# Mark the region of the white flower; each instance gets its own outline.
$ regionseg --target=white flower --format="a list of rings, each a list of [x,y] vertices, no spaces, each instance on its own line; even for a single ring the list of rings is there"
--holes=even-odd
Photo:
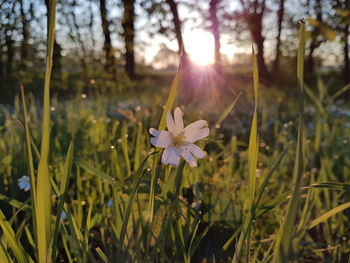
[[[209,132],[207,121],[203,120],[199,120],[190,124],[184,128],[183,118],[183,114],[180,108],[177,107],[174,112],[174,120],[170,112],[167,113],[167,127],[168,131],[159,131],[153,128],[149,130],[150,134],[155,136],[151,138],[151,144],[157,147],[165,148],[161,159],[163,164],[171,164],[177,166],[181,156],[188,162],[191,167],[196,167],[197,163],[194,157],[203,158],[206,154],[203,150],[198,147],[194,143],[208,136]]]
[[[65,211],[62,210],[61,215],[61,217],[60,217],[62,221],[65,221],[67,219],[67,215],[66,215]]]
[[[30,184],[29,177],[27,176],[22,176],[22,177],[18,179],[18,182],[19,188],[25,191],[29,191],[30,189]]]
[[[113,204],[113,200],[111,199],[110,198],[106,205],[107,207],[111,207]]]

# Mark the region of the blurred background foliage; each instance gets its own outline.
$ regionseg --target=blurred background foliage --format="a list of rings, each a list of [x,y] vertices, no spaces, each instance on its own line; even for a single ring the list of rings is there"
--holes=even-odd
[[[295,83],[295,53],[297,45],[297,21],[302,18],[308,19],[307,33],[308,37],[306,56],[307,83],[316,88],[316,74],[322,74],[332,82],[330,86],[336,89],[349,82],[350,74],[349,49],[349,31],[350,17],[349,0],[243,0],[235,2],[224,0],[135,0],[131,1],[113,0],[62,0],[58,2],[57,13],[56,38],[54,44],[52,94],[68,98],[95,90],[102,93],[117,94],[134,91],[135,86],[142,85],[143,81],[157,83],[162,79],[169,84],[179,62],[179,54],[182,54],[183,66],[190,76],[184,78],[183,85],[188,94],[187,99],[191,100],[196,86],[215,86],[216,93],[236,92],[237,87],[246,82],[246,74],[250,64],[249,46],[252,42],[256,47],[260,72],[263,82],[271,86],[277,86],[287,92],[289,85]],[[47,30],[47,13],[49,0],[1,0],[0,5],[0,87],[1,97],[0,102],[13,104],[14,95],[18,93],[20,84],[24,84],[27,91],[37,95],[41,95],[45,57]],[[192,53],[194,48],[201,50],[203,39],[190,38],[199,30],[211,35],[207,44],[208,48],[202,50],[203,56],[213,56],[211,63],[205,70],[197,65]],[[202,74],[209,75],[204,81]]]

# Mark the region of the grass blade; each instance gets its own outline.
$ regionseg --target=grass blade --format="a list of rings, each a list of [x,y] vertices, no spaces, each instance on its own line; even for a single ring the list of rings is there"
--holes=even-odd
[[[74,160],[75,165],[79,166],[80,167],[86,171],[101,178],[104,182],[108,183],[114,186],[121,187],[123,187],[116,181],[115,181],[113,177],[103,172],[92,166],[81,160],[77,159]]]
[[[160,130],[164,130],[166,126],[166,121],[167,113],[171,111],[175,100],[176,98],[177,91],[180,84],[181,66],[180,64],[179,67],[174,79],[170,92],[165,105],[164,108],[159,125],[158,129]]]
[[[307,85],[304,85],[304,88],[306,92],[311,99],[314,103],[318,109],[322,116],[324,116],[326,115],[326,111],[322,104],[322,102],[313,92]]]
[[[251,126],[249,142],[248,151],[248,196],[247,203],[248,211],[245,216],[242,231],[240,235],[239,239],[237,243],[235,253],[233,258],[233,262],[239,262],[242,252],[244,244],[246,244],[247,257],[249,257],[250,243],[250,236],[252,224],[252,221],[254,217],[254,206],[256,182],[256,172],[258,156],[258,146],[259,148],[257,125],[258,96],[259,74],[257,65],[257,61],[255,53],[254,48],[252,48],[253,77],[253,85],[255,101],[253,118]]]
[[[120,235],[119,240],[121,248],[122,247],[124,243],[124,238],[126,234],[127,228],[132,207],[141,181],[142,177],[144,173],[144,167],[148,159],[154,152],[148,155],[147,155],[139,167],[135,175],[132,190],[129,196],[129,197],[123,219]]]
[[[301,187],[304,169],[304,148],[303,144],[304,138],[304,80],[303,76],[304,68],[305,37],[305,24],[302,20],[299,32],[300,42],[298,52],[297,75],[300,87],[299,90],[300,115],[298,131],[297,145],[294,169],[293,173],[294,187],[293,193],[288,205],[286,216],[276,240],[273,262],[278,263],[287,262],[293,234],[295,221],[297,215],[299,203]]]
[[[328,189],[337,190],[341,190],[345,191],[350,192],[350,184],[345,183],[333,182],[325,182],[323,183],[316,183],[309,186],[307,187],[311,188]]]
[[[3,245],[1,241],[0,244],[0,262],[6,263],[10,263],[12,262],[7,251],[6,250]]]
[[[40,159],[38,168],[36,208],[37,234],[38,259],[39,263],[44,263],[51,262],[50,250],[51,234],[51,186],[48,162],[50,143],[50,83],[52,66],[53,48],[55,33],[55,17],[57,0],[50,1],[49,16],[48,15],[49,23],[48,30],[47,51],[45,77],[44,88],[43,119],[42,122],[42,135],[41,144]]]
[[[2,233],[7,241],[15,257],[19,263],[21,263],[34,262],[25,251],[21,244],[17,241],[15,234],[10,224],[6,219],[4,215],[0,209],[0,226],[2,230]]]
[[[62,177],[59,194],[58,208],[57,209],[56,219],[53,238],[52,243],[52,259],[53,263],[56,255],[58,237],[61,219],[61,215],[62,213],[67,191],[68,190],[69,178],[70,177],[73,160],[74,147],[74,143],[73,139],[70,143],[67,154]]]
[[[214,127],[216,127],[224,120],[225,120],[228,115],[233,109],[237,103],[242,93],[240,92],[236,97],[228,106],[218,120],[215,124]],[[213,130],[214,132],[214,129]]]
[[[350,84],[347,85],[343,87],[332,95],[331,98],[334,100],[340,96],[348,90],[350,89]]]
[[[254,113],[252,122],[251,127],[249,142],[248,153],[248,175],[249,197],[249,207],[252,207],[254,202],[255,197],[256,179],[256,170],[257,166],[258,148],[259,144],[258,140],[257,121],[258,99],[259,74],[258,72],[257,61],[254,49],[252,49],[253,69],[253,83],[255,99]]]
[[[312,229],[313,228],[319,224],[325,221],[329,218],[338,213],[346,209],[350,208],[350,202],[347,202],[332,209],[321,216],[317,218],[312,221],[311,222],[308,228],[308,229]]]
[[[172,110],[176,96],[178,88],[180,84],[181,76],[181,61],[179,66],[171,87],[161,118],[158,128],[158,130],[164,130],[166,127],[166,121],[167,113]],[[151,176],[150,192],[149,207],[149,221],[151,222],[153,221],[154,211],[154,202],[155,194],[154,190],[156,171],[158,166],[159,160],[160,159],[159,154],[156,154],[154,158],[153,165],[153,170]]]
[[[0,194],[0,200],[5,202],[9,205],[15,208],[26,211],[30,212],[30,208],[31,208],[28,204],[24,203],[21,202],[15,199],[10,198],[2,194]]]
[[[287,153],[289,149],[290,148],[287,148],[278,156],[277,160],[273,163],[269,172],[265,177],[263,182],[259,188],[257,195],[257,198],[255,203],[255,207],[256,209],[259,205],[261,198],[266,187],[269,181],[273,174],[277,169],[279,165]]]
[[[108,259],[101,249],[100,249],[98,246],[95,250],[102,261],[102,262],[107,263],[109,262]]]
[[[25,136],[26,142],[27,158],[28,170],[30,181],[30,185],[31,207],[32,211],[34,236],[35,240],[37,240],[37,236],[36,225],[37,227],[36,218],[36,193],[35,176],[33,158],[31,143],[32,139],[31,140],[30,131],[28,125],[28,121],[29,121],[28,117],[26,104],[25,100],[24,89],[23,85],[21,85],[21,92],[22,104],[24,120]]]

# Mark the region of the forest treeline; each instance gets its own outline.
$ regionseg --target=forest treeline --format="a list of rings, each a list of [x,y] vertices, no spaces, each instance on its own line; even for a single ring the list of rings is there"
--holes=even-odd
[[[219,70],[224,64],[221,51],[220,35],[227,34],[237,43],[255,43],[259,68],[262,78],[271,79],[288,66],[283,63],[283,58],[294,57],[296,45],[296,33],[298,26],[298,19],[304,18],[308,20],[308,35],[309,39],[306,52],[306,66],[308,74],[313,77],[325,50],[320,48],[323,43],[333,42],[343,83],[348,83],[350,78],[349,39],[350,11],[350,0],[242,0],[236,1],[222,0],[62,0],[57,3],[57,30],[53,54],[53,78],[56,84],[54,90],[68,90],[73,88],[68,84],[70,79],[75,79],[73,89],[82,90],[95,85],[98,78],[104,81],[103,86],[113,89],[118,86],[130,86],[130,80],[135,80],[145,67],[141,54],[146,43],[142,43],[137,36],[140,31],[146,32],[151,39],[157,34],[176,40],[178,48],[176,52],[182,55],[183,63],[190,63],[183,38],[183,24],[190,19],[196,20],[195,24],[213,35],[214,40],[215,68]],[[3,98],[11,97],[14,88],[22,83],[34,90],[39,89],[37,82],[42,79],[45,62],[47,16],[50,0],[0,0],[0,90]],[[137,21],[143,20],[142,26],[137,27]],[[187,17],[180,12],[186,8]],[[267,45],[266,38],[270,40]]]

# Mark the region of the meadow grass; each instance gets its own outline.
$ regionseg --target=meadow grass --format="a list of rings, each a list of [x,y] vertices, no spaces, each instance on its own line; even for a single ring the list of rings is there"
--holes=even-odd
[[[291,99],[282,107],[275,100],[274,90],[259,90],[258,70],[254,49],[252,53],[253,87],[245,99],[249,102],[251,92],[254,97],[254,107],[243,136],[237,137],[224,130],[240,116],[235,111],[243,96],[233,97],[225,110],[209,121],[211,130],[210,138],[199,143],[209,153],[206,158],[198,161],[199,167],[190,168],[183,160],[177,168],[160,162],[161,151],[150,146],[148,128],[153,126],[163,130],[166,126],[166,112],[173,110],[179,90],[181,71],[177,72],[172,86],[164,106],[153,103],[156,99],[153,93],[149,106],[113,107],[112,114],[108,113],[109,98],[96,94],[90,98],[77,98],[66,103],[50,99],[50,82],[56,1],[51,1],[47,59],[42,112],[36,104],[36,100],[22,90],[22,104],[16,101],[13,115],[5,111],[5,119],[1,127],[0,154],[2,178],[0,198],[2,202],[0,217],[1,236],[0,262],[246,262],[349,262],[350,245],[348,203],[349,192],[350,158],[349,117],[337,112],[340,107],[336,99],[349,88],[347,86],[331,95],[321,79],[317,82],[319,94],[303,84],[304,69],[305,25],[301,23],[297,74],[299,85],[299,100]],[[17,180],[23,174],[29,175],[30,195],[18,189]],[[196,113],[185,110],[185,116],[197,118]],[[273,102],[277,108],[261,106]],[[304,89],[310,100],[304,98]],[[267,122],[274,118],[272,125]]]

